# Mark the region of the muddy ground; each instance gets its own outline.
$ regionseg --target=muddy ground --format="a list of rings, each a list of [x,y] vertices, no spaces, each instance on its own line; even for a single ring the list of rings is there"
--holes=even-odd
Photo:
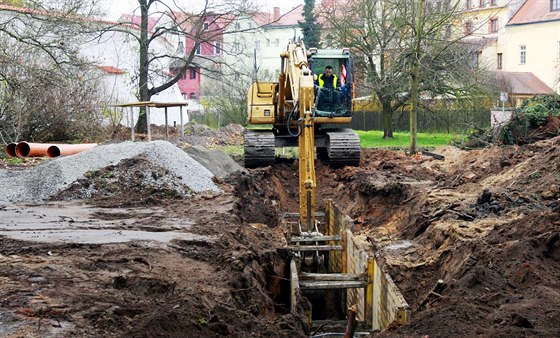
[[[101,244],[48,242],[44,237],[27,242],[0,236],[0,336],[22,337],[27,336],[175,336],[180,337],[225,336],[293,337],[310,335],[309,329],[300,316],[288,314],[285,290],[286,256],[275,248],[282,245],[278,218],[285,212],[298,210],[297,160],[281,159],[275,166],[239,172],[216,180],[224,193],[185,194],[169,180],[149,189],[138,186],[133,172],[155,171],[155,177],[167,177],[139,157],[90,175],[41,206],[11,205],[0,210],[4,221],[3,227],[18,223],[36,226],[48,232],[109,229],[118,242]],[[410,324],[374,334],[393,337],[451,337],[458,336],[513,337],[527,336],[560,337],[560,137],[520,147],[494,147],[466,152],[450,146],[431,151],[446,156],[443,161],[427,156],[409,157],[403,151],[363,149],[361,167],[333,169],[322,163],[317,164],[317,202],[332,199],[355,220],[355,232],[365,238],[403,293],[414,314]],[[130,230],[150,232],[156,240],[124,239]],[[84,186],[95,186],[97,193],[83,200]],[[210,138],[211,145],[221,143]]]

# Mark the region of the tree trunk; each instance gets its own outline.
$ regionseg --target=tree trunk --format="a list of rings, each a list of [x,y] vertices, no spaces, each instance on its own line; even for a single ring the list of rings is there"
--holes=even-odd
[[[422,24],[422,16],[424,0],[419,0],[418,3],[416,23],[415,41],[411,71],[411,100],[410,123],[410,145],[409,150],[410,154],[415,154],[417,151],[417,114],[419,99],[419,67],[421,51],[420,52],[422,38],[421,34]]]
[[[383,126],[384,134],[383,138],[386,139],[393,138],[392,118],[393,112],[391,108],[389,103],[383,102],[382,101],[383,119]]]
[[[146,0],[138,0],[140,5],[141,17],[140,46],[139,61],[139,100],[143,102],[151,100],[148,87],[148,73],[149,69],[148,54],[148,19],[149,7]],[[136,132],[141,133],[147,133],[146,108],[141,106],[140,112],[136,126]]]

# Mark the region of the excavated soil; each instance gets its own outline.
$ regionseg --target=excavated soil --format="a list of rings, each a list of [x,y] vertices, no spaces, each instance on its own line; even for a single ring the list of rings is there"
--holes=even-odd
[[[236,173],[215,181],[224,192],[195,194],[181,185],[178,179],[139,156],[89,174],[40,207],[60,213],[58,223],[27,205],[5,206],[0,212],[18,214],[28,222],[69,229],[106,227],[115,231],[142,230],[156,234],[170,233],[192,234],[192,238],[152,241],[136,240],[106,244],[20,241],[0,236],[0,336],[152,336],[212,337],[221,336],[297,337],[311,334],[302,317],[287,312],[285,252],[275,249],[282,245],[279,217],[285,212],[298,212],[297,161],[283,160],[273,166]],[[556,337],[560,335],[560,137],[518,147],[494,147],[467,152],[449,146],[432,151],[446,157],[441,161],[428,156],[409,156],[397,150],[363,150],[361,166],[334,169],[317,162],[317,203],[320,209],[324,200],[333,199],[354,221],[355,233],[365,239],[403,293],[414,314],[409,324],[395,327],[375,335],[395,337],[443,337],[466,336],[503,337],[525,336]],[[88,212],[80,218],[63,218],[69,207]],[[148,186],[144,173],[151,173]]]

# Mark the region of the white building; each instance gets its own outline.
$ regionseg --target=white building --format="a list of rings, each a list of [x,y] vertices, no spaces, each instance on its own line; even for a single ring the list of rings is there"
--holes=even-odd
[[[73,25],[72,21],[61,22],[41,20],[45,17],[50,16],[60,21],[53,13],[26,8],[14,7],[0,4],[0,25],[12,25],[11,29],[18,31],[22,34],[36,30],[43,30],[47,33],[41,35],[41,41],[48,43],[68,43],[75,47],[78,54],[96,66],[96,70],[101,71],[104,75],[102,81],[102,100],[109,105],[126,103],[138,101],[137,88],[139,63],[138,42],[134,37],[139,35],[139,26],[135,25],[133,21],[125,21],[118,27],[120,31],[110,30],[120,23],[91,19],[81,18],[75,22],[83,26]],[[173,55],[176,51],[176,37],[168,34],[154,39],[150,45],[150,53],[157,55]],[[168,60],[162,59],[157,66],[154,62],[151,66],[149,80],[151,84],[156,86],[167,81],[170,75],[169,70]],[[152,97],[152,101],[165,102],[184,102],[176,85]],[[169,124],[179,123],[180,117],[178,108],[168,108]],[[159,125],[164,124],[165,119],[163,112],[153,111],[151,123]],[[86,25],[92,33],[84,34],[80,28]],[[122,123],[128,125],[129,119],[123,119]]]

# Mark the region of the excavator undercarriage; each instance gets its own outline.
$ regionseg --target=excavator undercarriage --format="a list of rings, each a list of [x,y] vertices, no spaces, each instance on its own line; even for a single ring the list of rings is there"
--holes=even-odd
[[[317,158],[327,162],[333,167],[352,166],[358,166],[360,161],[360,149],[359,136],[350,129],[342,128],[337,129],[329,129],[316,131],[315,136],[315,143],[317,154]],[[244,148],[245,152],[244,161],[245,167],[252,168],[275,164],[275,148],[288,147],[298,147],[297,139],[288,134],[283,134],[270,130],[253,130],[247,129],[244,135]]]

